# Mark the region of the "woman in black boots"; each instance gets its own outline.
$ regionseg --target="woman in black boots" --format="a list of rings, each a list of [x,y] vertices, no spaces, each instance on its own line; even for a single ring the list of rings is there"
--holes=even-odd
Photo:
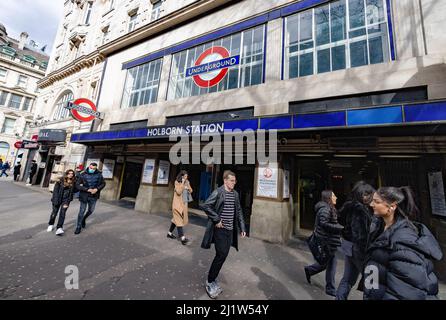
[[[65,172],[64,177],[57,181],[54,188],[51,200],[53,209],[50,218],[48,227],[46,232],[51,232],[53,229],[56,217],[59,212],[59,217],[57,225],[56,235],[60,236],[64,234],[63,226],[66,212],[70,204],[73,199],[73,195],[75,191],[75,172],[70,169]]]
[[[315,228],[313,233],[309,240],[309,246],[317,263],[304,268],[305,273],[308,283],[311,283],[311,276],[312,276],[326,270],[326,294],[333,296],[336,295],[335,281],[336,267],[336,259],[335,255],[337,248],[341,245],[340,237],[343,227],[337,222],[337,214],[335,206],[337,198],[331,190],[326,190],[322,192],[321,201],[317,203],[315,207],[316,215]]]

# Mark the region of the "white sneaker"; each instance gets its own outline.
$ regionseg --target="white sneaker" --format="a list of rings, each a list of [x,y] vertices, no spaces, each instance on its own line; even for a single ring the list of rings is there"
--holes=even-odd
[[[58,228],[56,232],[56,235],[63,235],[64,233],[64,232],[62,228]]]
[[[53,229],[53,225],[49,225],[47,229],[47,232],[52,232]]]

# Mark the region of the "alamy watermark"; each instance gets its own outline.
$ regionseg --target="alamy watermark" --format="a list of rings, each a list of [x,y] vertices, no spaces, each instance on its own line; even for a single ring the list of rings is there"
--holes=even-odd
[[[64,272],[66,276],[65,279],[65,288],[68,290],[79,289],[79,271],[77,266],[73,265],[68,265],[67,267],[66,265]]]
[[[203,125],[195,121],[184,130],[172,130],[168,140],[177,142],[170,148],[169,157],[170,162],[175,165],[181,164],[198,164],[202,163],[207,165],[214,164],[255,164],[257,160],[260,163],[272,163],[277,162],[277,130],[259,130],[255,131],[251,129],[242,130],[238,129],[230,130],[225,130],[224,124],[214,125]]]

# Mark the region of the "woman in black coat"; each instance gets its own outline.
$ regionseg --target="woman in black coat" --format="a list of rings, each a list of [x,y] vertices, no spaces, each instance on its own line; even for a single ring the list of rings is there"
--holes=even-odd
[[[57,214],[59,213],[59,217],[57,225],[56,235],[64,235],[63,226],[65,218],[65,215],[70,203],[73,199],[73,195],[75,191],[75,187],[76,183],[75,178],[75,172],[69,168],[65,173],[64,177],[57,181],[54,188],[51,200],[53,209],[50,216],[49,225],[46,232],[51,232],[53,228]]]
[[[438,292],[438,280],[433,271],[434,269],[432,260],[441,260],[442,252],[438,243],[427,227],[422,224],[409,221],[408,216],[415,216],[418,210],[415,205],[411,190],[407,187],[398,188],[392,187],[385,187],[379,189],[374,195],[371,205],[375,214],[370,230],[365,269],[364,299],[377,300],[400,300],[404,299],[417,300],[436,299]]]
[[[321,201],[317,203],[315,207],[316,215],[315,228],[310,241],[314,243],[321,248],[323,252],[323,256],[327,257],[323,263],[317,262],[313,265],[307,266],[304,269],[307,281],[311,284],[311,276],[312,276],[326,270],[326,294],[333,296],[336,295],[335,281],[336,267],[336,259],[335,255],[337,248],[341,245],[340,237],[343,227],[338,223],[335,206],[337,198],[331,190],[326,190],[322,192]],[[317,256],[314,260],[320,260]]]
[[[363,271],[367,241],[370,226],[373,215],[370,205],[375,189],[371,186],[363,181],[359,181],[354,186],[348,200],[344,204],[338,212],[343,221],[344,229],[342,233],[343,238],[341,247],[345,255],[344,274],[336,293],[336,300],[346,300],[352,288]],[[362,288],[362,282],[359,287]]]

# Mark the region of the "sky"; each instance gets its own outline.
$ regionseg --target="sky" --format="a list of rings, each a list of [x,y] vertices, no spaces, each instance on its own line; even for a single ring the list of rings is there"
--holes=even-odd
[[[7,29],[8,36],[18,40],[21,32],[26,31],[29,35],[28,40],[33,40],[38,43],[40,48],[46,44],[47,48],[45,51],[48,55],[51,54],[54,39],[57,31],[58,25],[63,15],[63,8],[64,0],[0,0],[0,21]]]

